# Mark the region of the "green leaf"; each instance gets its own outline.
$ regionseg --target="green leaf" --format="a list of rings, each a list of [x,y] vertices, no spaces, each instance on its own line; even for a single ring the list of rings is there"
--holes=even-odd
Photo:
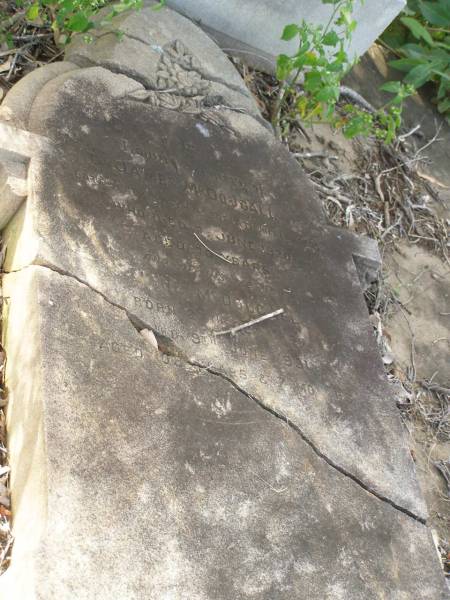
[[[310,71],[305,74],[304,88],[308,91],[313,93],[318,90],[322,82],[322,78],[320,73],[314,71]]]
[[[346,8],[342,8],[339,13],[339,17],[336,21],[337,25],[342,25],[348,27],[352,24],[352,20],[351,11]]]
[[[389,81],[391,82],[387,82],[380,87],[380,90],[392,93],[398,93],[401,88],[401,83],[398,81]]]
[[[318,64],[319,60],[315,53],[313,52],[307,52],[305,56],[305,65],[308,66],[314,67]]]
[[[277,64],[276,75],[277,79],[281,81],[287,78],[288,75],[292,69],[291,61],[290,57],[284,54],[282,54],[277,57]]]
[[[440,113],[444,113],[450,111],[450,98],[445,98],[444,100],[438,103],[438,110]]]
[[[400,21],[396,19],[393,23],[391,23],[387,29],[382,33],[381,37],[382,41],[386,43],[390,48],[397,49],[406,43],[406,40],[408,33],[404,26],[402,25]]]
[[[301,69],[305,66],[307,59],[306,53],[298,56],[292,61],[292,68],[295,69]]]
[[[285,41],[289,41],[293,39],[299,33],[299,29],[297,25],[295,24],[290,24],[284,27],[281,39]]]
[[[166,0],[160,0],[157,4],[152,7],[152,10],[157,11],[162,9],[166,4]]]
[[[328,71],[335,73],[342,72],[343,74],[346,70],[345,65],[340,61],[335,61],[328,64]]]
[[[420,22],[413,18],[409,17],[402,17],[400,20],[412,33],[417,39],[422,39],[428,43],[431,47],[434,43],[432,37],[428,31]]]
[[[339,89],[331,86],[327,86],[318,91],[315,98],[319,101],[324,102],[337,101],[339,96]]]
[[[444,49],[440,47],[438,47],[430,50],[428,54],[431,58],[439,60],[443,65],[447,66],[450,62],[450,53]],[[449,45],[449,49],[450,51],[450,47]]]
[[[405,82],[412,85],[417,88],[421,86],[428,81],[432,72],[432,68],[430,64],[421,64],[416,66],[409,72],[405,78]]]
[[[402,48],[402,52],[407,56],[411,58],[426,58],[431,50],[427,46],[423,46],[418,44],[409,44],[405,44]]]
[[[36,20],[39,16],[40,11],[40,7],[38,2],[36,2],[30,6],[26,12],[26,18],[31,21],[32,21]]]
[[[419,2],[420,11],[426,20],[433,25],[440,27],[448,27],[450,24],[450,3],[446,0],[441,0],[437,2],[423,1]]]
[[[67,30],[75,32],[83,32],[88,30],[92,25],[91,21],[88,18],[84,12],[77,12],[68,20],[67,25]]]
[[[323,38],[322,43],[327,46],[336,46],[339,42],[339,37],[335,31],[329,31]]]
[[[358,113],[348,121],[348,122],[343,128],[344,135],[348,140],[360,134],[367,135],[369,134],[373,123],[371,118],[368,119],[365,115]]]
[[[442,100],[446,95],[449,90],[450,92],[450,83],[447,79],[442,78],[439,85],[437,97],[438,100]]]
[[[388,64],[396,69],[404,72],[408,72],[414,67],[418,65],[423,64],[422,60],[415,58],[405,58],[401,59],[395,60],[389,62]]]

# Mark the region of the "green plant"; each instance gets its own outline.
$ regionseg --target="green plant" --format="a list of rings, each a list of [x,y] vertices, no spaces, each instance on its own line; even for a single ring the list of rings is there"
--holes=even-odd
[[[53,31],[56,43],[60,44],[66,42],[73,33],[86,33],[100,24],[129,9],[141,9],[144,0],[122,0],[112,3],[107,0],[16,0],[17,11],[23,11],[26,19],[30,22],[40,25],[49,25]],[[95,21],[94,17],[99,10],[106,5],[110,5],[110,9],[101,22]],[[162,0],[153,8],[158,9],[166,3]]]
[[[401,112],[403,100],[412,92],[412,87],[396,82],[390,82],[384,85],[383,89],[394,94],[393,99],[372,114],[351,104],[344,105],[337,110],[341,82],[344,77],[355,64],[349,57],[346,51],[346,47],[351,39],[356,23],[352,16],[354,0],[322,0],[323,3],[332,5],[332,12],[327,25],[316,25],[303,21],[300,25],[292,24],[286,26],[282,35],[283,40],[288,41],[298,38],[298,48],[294,55],[280,54],[277,60],[277,78],[281,81],[280,92],[272,114],[272,123],[275,128],[279,128],[281,110],[289,98],[304,122],[325,121],[342,130],[345,136],[350,138],[360,134],[365,135],[373,134],[387,143],[392,141],[401,122]],[[298,82],[302,79],[301,91],[298,91]]]
[[[386,31],[382,37],[382,41],[400,57],[388,63],[399,70],[407,73],[404,82],[418,88],[429,82],[434,82],[437,87],[436,100],[438,109],[447,119],[450,124],[450,0],[423,1],[419,0],[408,0],[408,4],[402,16],[397,19]]]

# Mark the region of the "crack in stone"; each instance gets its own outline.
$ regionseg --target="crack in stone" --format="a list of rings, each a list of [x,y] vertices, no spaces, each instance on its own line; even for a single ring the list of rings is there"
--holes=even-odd
[[[228,82],[219,77],[214,76],[201,69],[192,67],[192,70],[208,81],[219,84],[247,98],[252,98],[247,92],[239,86]],[[156,50],[146,41],[138,36],[130,34],[131,33],[122,32],[122,36],[138,42],[146,46],[146,47],[150,46],[155,53],[161,56],[163,54]],[[95,41],[105,36],[113,34],[116,35],[111,31],[107,31],[99,35],[95,36]],[[160,49],[164,52],[164,48]],[[69,60],[73,63],[72,59]],[[75,54],[78,59],[79,57]],[[155,89],[154,91],[159,91]]]
[[[111,72],[116,75],[121,75],[125,76],[129,79],[134,81],[142,85],[146,89],[151,89],[148,86],[148,82],[145,78],[140,76],[137,74],[131,74],[125,70],[119,67],[110,65],[106,65],[100,64],[85,56],[76,54],[70,57],[70,62],[77,65],[81,69],[97,67],[100,67]]]
[[[70,57],[70,61],[81,69],[86,68],[100,67],[116,75],[122,75],[142,85],[146,91],[158,93],[159,92],[164,92],[164,90],[159,90],[155,88],[149,87],[149,82],[145,78],[140,76],[136,73],[132,74],[117,66],[109,65],[108,66],[97,63],[89,58],[81,55],[75,55]],[[264,127],[268,131],[273,134],[273,130],[270,124],[260,115],[253,114],[243,107],[234,107],[225,105],[221,105],[222,109],[241,113],[255,120],[260,125]],[[209,106],[205,106],[203,111],[198,112],[208,113]],[[183,112],[183,111],[172,108],[166,110],[173,110],[176,112]],[[129,96],[126,94],[120,97],[121,99],[125,99]],[[129,99],[134,100],[131,96]],[[185,113],[188,114],[196,114],[194,113]],[[245,96],[241,91],[241,95]]]
[[[351,480],[361,488],[371,495],[421,524],[426,526],[426,519],[399,505],[395,502],[372,488],[346,469],[336,463],[321,451],[299,426],[294,423],[287,417],[248,392],[226,374],[211,365],[207,366],[189,357],[169,338],[158,332],[150,325],[121,305],[111,300],[103,293],[79,277],[50,263],[42,263],[36,262],[12,271],[3,271],[3,274],[16,273],[33,266],[37,266],[48,269],[62,276],[70,278],[87,287],[92,291],[102,297],[107,303],[124,312],[128,318],[132,326],[139,334],[142,330],[147,329],[153,332],[158,343],[158,351],[170,357],[177,358],[192,366],[200,369],[227,382],[236,390],[254,402],[262,409],[281,421],[295,432],[313,451],[316,455],[327,463],[332,468]]]
[[[370,494],[411,518],[425,526],[426,524],[426,519],[399,505],[392,500],[376,491],[346,469],[336,463],[321,451],[314,443],[311,439],[309,439],[299,426],[294,423],[286,416],[267,405],[258,398],[249,393],[227,375],[211,366],[204,365],[195,361],[189,360],[189,364],[205,370],[213,375],[221,378],[229,383],[237,390],[253,401],[264,410],[283,422],[293,430],[313,451],[316,455],[327,463],[331,467],[346,477],[351,479],[355,483]]]

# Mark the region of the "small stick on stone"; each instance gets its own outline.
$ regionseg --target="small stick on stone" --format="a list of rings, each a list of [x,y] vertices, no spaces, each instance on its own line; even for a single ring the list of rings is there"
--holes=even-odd
[[[217,253],[208,247],[200,238],[195,232],[194,235],[196,238],[208,251],[216,256],[221,259],[231,264],[233,262],[222,255],[218,253]]]
[[[339,93],[340,91],[340,96],[349,98],[353,103],[357,104],[363,108],[370,113],[375,113],[376,109],[363,97],[354,90],[346,86],[340,86]]]
[[[264,321],[284,313],[284,309],[279,309],[275,311],[245,323],[229,329],[217,332],[214,332],[215,337],[216,336],[228,334],[235,335],[239,331],[243,329],[247,328]]]
[[[324,152],[303,152],[305,153],[296,152],[291,154],[296,158],[305,159],[309,159],[318,158],[323,159],[338,160],[338,156],[332,155],[330,155]]]
[[[398,136],[398,140],[402,142],[408,137],[412,135],[417,131],[420,129],[421,125],[419,124],[418,124],[405,134]]]

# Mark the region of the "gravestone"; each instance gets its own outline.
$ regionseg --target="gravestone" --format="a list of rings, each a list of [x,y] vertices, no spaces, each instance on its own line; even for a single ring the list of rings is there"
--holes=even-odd
[[[415,479],[414,467],[395,403],[395,391],[386,380],[363,300],[362,287],[377,265],[377,255],[370,243],[328,225],[300,167],[262,121],[247,89],[219,49],[196,26],[170,10],[155,12],[149,7],[138,13],[120,15],[115,24],[124,32],[123,40],[104,30],[90,46],[77,39],[67,51],[68,64],[46,72],[46,67],[24,79],[2,108],[2,141],[17,136],[28,141],[27,196],[5,229],[4,342],[7,352],[8,418],[15,542],[10,570],[0,579],[0,592],[12,599],[100,598],[208,600],[213,598],[306,599],[444,598],[443,577],[426,522],[426,510]],[[6,147],[10,159],[27,153]]]

